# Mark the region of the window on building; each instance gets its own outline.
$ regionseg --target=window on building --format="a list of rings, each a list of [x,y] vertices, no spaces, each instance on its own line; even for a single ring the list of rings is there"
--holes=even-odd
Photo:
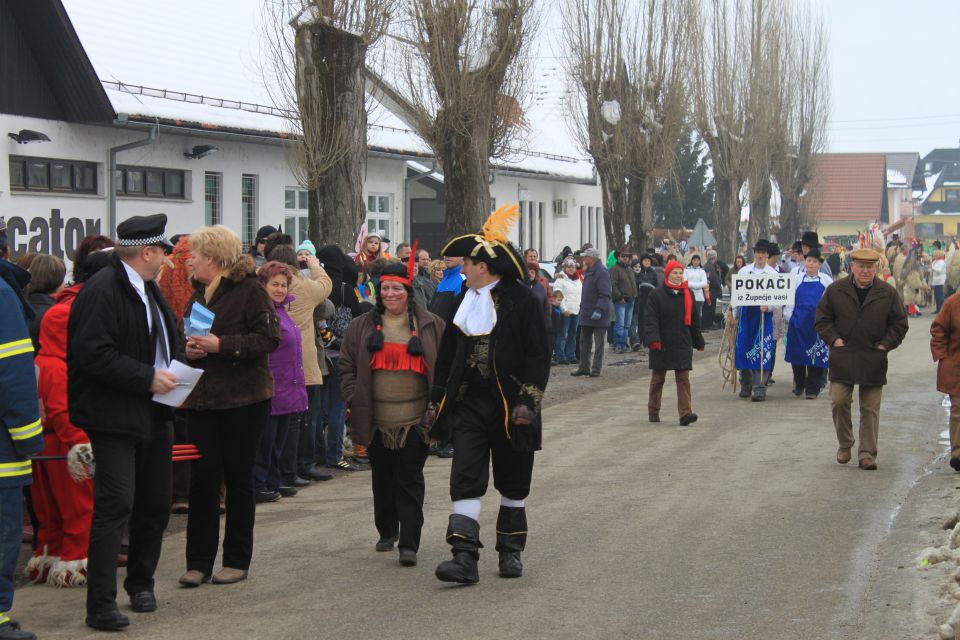
[[[222,223],[222,177],[221,173],[205,172],[205,224],[210,226]]]
[[[300,187],[286,187],[285,192],[285,199],[284,204],[285,212],[284,231],[291,235],[297,245],[308,238],[308,192]]]
[[[540,255],[542,260],[543,258],[545,239],[545,202],[538,202],[537,235],[537,243],[535,247]]]
[[[29,158],[10,155],[9,161],[10,189],[14,191],[55,191],[69,193],[97,193],[97,164],[91,163],[43,158]]]
[[[585,243],[591,243],[594,248],[598,248],[598,241],[600,236],[601,222],[601,211],[600,207],[580,206],[581,224],[581,246]]]
[[[367,201],[367,227],[368,233],[374,233],[378,234],[382,237],[389,237],[389,233],[391,218],[393,194],[368,194]]]
[[[242,219],[243,231],[242,238],[245,248],[249,248],[255,238],[258,227],[258,176],[249,174],[242,174],[241,202],[242,208]]]
[[[945,189],[945,198],[947,202],[955,202],[960,201],[960,189]]]
[[[115,176],[116,193],[121,196],[162,198],[169,199],[183,199],[185,195],[185,172],[180,170],[147,167],[125,166],[118,166]]]

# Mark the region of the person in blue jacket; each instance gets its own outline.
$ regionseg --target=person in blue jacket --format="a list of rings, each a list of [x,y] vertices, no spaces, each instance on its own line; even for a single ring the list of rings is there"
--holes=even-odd
[[[22,497],[23,487],[30,484],[32,478],[31,457],[43,449],[43,440],[36,377],[33,361],[33,348],[25,319],[33,313],[20,292],[29,280],[29,274],[6,260],[6,234],[0,226],[0,640],[33,640],[34,634],[20,629],[19,624],[9,616],[13,601],[13,579],[20,549],[22,530]]]

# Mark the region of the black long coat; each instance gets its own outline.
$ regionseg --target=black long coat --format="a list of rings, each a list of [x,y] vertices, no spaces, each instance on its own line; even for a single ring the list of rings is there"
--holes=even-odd
[[[491,336],[492,371],[495,375],[507,413],[500,412],[514,451],[535,451],[541,448],[542,439],[541,402],[550,372],[551,350],[539,303],[528,287],[513,279],[503,279],[491,292],[496,305],[497,321]],[[451,321],[446,327],[440,346],[431,393],[431,402],[441,403],[441,410],[430,436],[444,442],[449,442],[452,436],[454,410],[457,404],[455,398],[464,376],[470,339]],[[508,420],[514,407],[522,404],[528,406],[536,415],[531,425],[518,425]],[[457,300],[457,308],[467,290],[466,285]]]
[[[665,284],[652,291],[648,298],[644,316],[644,342],[646,346],[659,341],[662,345],[662,350],[649,350],[649,368],[653,370],[692,370],[692,353],[694,348],[704,348],[704,341],[700,329],[700,321],[694,309],[691,327],[684,325],[684,299],[680,290],[669,289]]]
[[[100,270],[86,282],[75,299],[69,315],[67,359],[68,371],[68,404],[71,421],[86,431],[110,433],[144,439],[149,437],[153,406],[151,389],[154,372],[155,351],[149,337],[145,305],[132,285],[118,256],[113,255],[109,265]],[[145,283],[157,302],[167,330],[169,355],[177,355],[176,321],[154,281]]]

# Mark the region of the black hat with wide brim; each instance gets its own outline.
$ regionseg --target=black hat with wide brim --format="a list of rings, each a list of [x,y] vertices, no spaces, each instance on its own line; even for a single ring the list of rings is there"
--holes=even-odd
[[[760,239],[756,241],[756,242],[752,250],[755,251],[761,251],[769,253],[771,248],[768,240],[764,239]]]
[[[802,244],[810,247],[819,249],[821,246],[818,235],[816,231],[807,231],[802,234],[801,243]]]
[[[470,234],[454,238],[447,243],[440,252],[442,257],[456,257],[469,258],[485,262],[499,274],[503,276],[515,278],[522,281],[526,280],[522,257],[517,247],[510,242],[494,241],[487,241],[482,235]]]

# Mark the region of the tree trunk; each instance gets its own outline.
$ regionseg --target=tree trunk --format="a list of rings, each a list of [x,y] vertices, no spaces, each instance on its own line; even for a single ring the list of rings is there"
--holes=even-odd
[[[478,232],[491,212],[489,186],[489,135],[479,123],[473,123],[463,128],[450,128],[440,150],[440,160],[443,170],[445,194],[445,230],[448,238]]]
[[[749,241],[754,242],[760,238],[769,238],[770,230],[770,201],[772,194],[771,184],[768,178],[752,180],[750,186],[750,213],[747,237]]]
[[[715,176],[714,182],[716,199],[715,204],[715,211],[716,227],[714,233],[718,243],[717,247],[719,258],[732,265],[736,255],[740,240],[739,228],[740,216],[738,193],[739,188],[734,179]]]
[[[799,207],[799,199],[792,193],[781,191],[781,205],[779,218],[780,226],[778,237],[782,244],[791,243],[799,238],[801,234],[801,229]]]
[[[653,201],[656,188],[655,181],[650,175],[640,177],[631,177],[629,182],[628,203],[628,218],[631,228],[631,237],[630,246],[638,254],[642,252],[648,247],[653,247],[653,230],[654,226],[653,211]]]
[[[297,29],[296,40],[298,98],[307,152],[305,170],[309,183],[308,235],[315,244],[334,243],[347,250],[352,250],[366,211],[363,194],[363,179],[366,172],[367,147],[366,142],[367,118],[365,104],[365,65],[366,47],[359,36],[319,22],[301,24]]]
[[[597,168],[601,184],[604,222],[608,250],[618,249],[626,244],[625,235],[625,225],[627,221],[627,193],[623,175],[601,162]]]

